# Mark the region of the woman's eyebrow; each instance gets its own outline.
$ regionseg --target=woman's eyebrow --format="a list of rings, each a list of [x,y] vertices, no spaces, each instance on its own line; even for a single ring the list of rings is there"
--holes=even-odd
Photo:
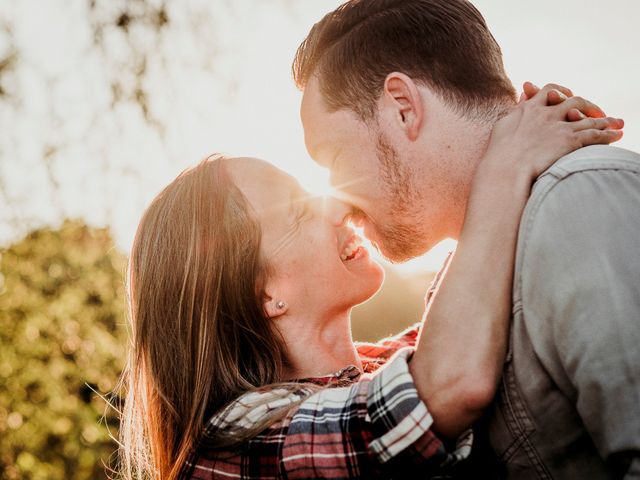
[[[289,210],[289,215],[294,216],[296,215],[296,206],[298,202],[298,196],[295,188],[291,188],[289,198],[289,205],[288,212]]]
[[[289,211],[293,214],[297,214],[297,205],[298,205],[306,200],[310,197],[310,194],[303,189],[299,185],[291,186],[290,196],[290,200]]]

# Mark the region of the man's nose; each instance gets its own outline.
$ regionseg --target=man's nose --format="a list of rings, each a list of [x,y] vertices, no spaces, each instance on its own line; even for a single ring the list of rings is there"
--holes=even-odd
[[[326,216],[334,225],[339,226],[345,224],[351,215],[352,211],[352,206],[340,200],[333,197],[327,197],[325,201]]]

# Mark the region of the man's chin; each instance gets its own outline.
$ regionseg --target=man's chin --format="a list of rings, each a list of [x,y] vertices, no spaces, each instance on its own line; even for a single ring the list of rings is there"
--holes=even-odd
[[[372,229],[365,228],[364,233],[368,240],[380,255],[387,261],[394,264],[403,263],[422,255],[431,247],[425,248],[423,244],[423,239],[419,232],[406,227],[398,228],[398,232],[390,231],[385,232]]]
[[[382,246],[378,244],[374,243],[374,245],[379,254],[388,262],[394,264],[398,264],[406,262],[421,255],[421,252],[413,252],[408,249],[403,245],[395,245],[391,244],[388,248],[383,245]]]

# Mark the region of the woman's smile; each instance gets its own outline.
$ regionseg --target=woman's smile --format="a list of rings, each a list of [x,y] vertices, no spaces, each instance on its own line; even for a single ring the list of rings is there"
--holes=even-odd
[[[362,244],[362,238],[354,233],[350,233],[341,244],[340,251],[340,257],[343,262],[351,261],[356,258],[359,254],[360,250],[365,250]]]

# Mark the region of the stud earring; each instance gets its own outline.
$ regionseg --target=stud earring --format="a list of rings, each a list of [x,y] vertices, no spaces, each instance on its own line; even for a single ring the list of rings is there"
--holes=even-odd
[[[287,304],[283,301],[278,301],[276,304],[276,308],[279,310],[281,310],[285,308]]]

